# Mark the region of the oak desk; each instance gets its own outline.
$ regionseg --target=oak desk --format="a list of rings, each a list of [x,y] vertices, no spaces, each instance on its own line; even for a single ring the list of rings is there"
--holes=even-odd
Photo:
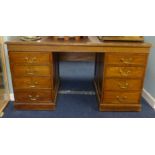
[[[99,111],[141,111],[141,104],[140,102],[143,85],[145,74],[146,65],[149,52],[151,45],[147,43],[123,42],[102,42],[95,37],[90,37],[81,41],[77,42],[73,41],[56,41],[51,38],[53,37],[44,37],[41,41],[33,42],[21,41],[17,38],[12,37],[7,43],[9,54],[10,64],[12,76],[14,93],[15,97],[15,101],[14,105],[16,109],[47,110],[52,110],[56,109],[56,99],[59,86],[59,56],[60,52],[89,52],[96,53],[95,70],[94,82],[99,103]]]

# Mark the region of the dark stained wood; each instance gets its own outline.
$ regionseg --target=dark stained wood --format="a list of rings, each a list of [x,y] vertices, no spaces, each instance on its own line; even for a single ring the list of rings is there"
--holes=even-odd
[[[48,103],[38,104],[39,103],[33,104],[29,103],[25,104],[17,103],[15,101],[14,106],[16,110],[19,110],[52,110],[52,111],[56,109],[56,105],[52,103]]]
[[[114,41],[108,42],[103,42],[101,41],[96,37],[89,36],[89,37],[85,39],[78,42],[76,41],[69,41],[67,42],[58,40],[54,40],[53,37],[43,37],[42,40],[36,41],[22,41],[21,42],[20,37],[10,37],[10,39],[5,43],[8,45],[32,45],[30,46],[36,45],[36,46],[40,45],[44,47],[45,46],[52,46],[54,47],[58,45],[59,46],[63,46],[61,47],[68,46],[75,46],[90,47],[109,47],[136,47],[145,48],[151,47],[151,44],[147,43],[127,42],[112,42]],[[95,52],[91,50],[90,52]],[[63,51],[62,49],[61,53]],[[43,49],[42,51],[44,51]],[[78,52],[80,52],[79,50]]]
[[[54,110],[56,106],[56,102],[57,94],[59,86],[59,61],[64,60],[84,60],[90,56],[94,55],[95,59],[95,86],[99,102],[99,111],[140,111],[141,107],[140,100],[144,79],[147,61],[148,56],[151,45],[147,43],[115,42],[103,42],[99,40],[95,37],[89,37],[79,41],[72,40],[64,41],[52,38],[53,37],[44,37],[41,41],[32,42],[20,41],[19,38],[13,38],[7,42],[7,46],[9,51],[10,60],[13,83],[15,94],[15,106],[17,109],[48,110]],[[40,82],[39,83],[38,87],[36,83],[32,83],[36,81]],[[45,80],[36,80],[44,77]],[[22,86],[19,85],[23,82]],[[34,88],[34,84],[36,85]]]
[[[47,52],[35,52],[31,51],[23,52],[11,52],[13,51],[9,52],[10,63],[12,76],[13,85],[15,98],[15,108],[19,110],[55,110],[56,104],[56,98],[59,86],[58,71],[59,66],[58,65],[58,58],[59,58],[57,53]],[[29,58],[27,59],[25,61],[25,58]]]
[[[95,80],[95,86],[99,102],[99,107],[100,111],[140,111],[141,107],[140,101],[143,85],[146,67],[147,62],[148,54],[134,53],[123,53],[116,53],[118,54],[112,53],[105,53],[104,55],[100,56],[102,61],[104,58],[104,63],[100,63],[99,61],[96,61],[96,65],[97,69],[102,68],[96,77],[100,78],[99,74],[103,74],[101,82],[102,87],[97,85],[97,80]],[[123,62],[126,61],[123,64],[121,60],[123,57]],[[129,58],[133,58],[130,61]],[[110,49],[113,51],[113,48]]]
[[[95,53],[83,53],[77,52],[71,53],[63,52],[59,54],[60,58],[59,60],[62,61],[95,61]]]
[[[14,77],[29,76],[51,76],[51,67],[49,66],[25,66],[19,65],[21,66],[17,65],[12,65],[12,73]]]
[[[22,90],[15,90],[14,95],[15,93],[15,99],[17,103],[43,103],[41,104],[45,103],[49,103],[53,102],[53,100],[52,91],[48,90],[33,90],[29,89],[25,90],[20,89]]]
[[[99,110],[103,112],[106,111],[106,112],[109,111],[133,111],[137,112],[141,111],[141,105],[139,104],[131,104],[133,103],[129,104],[107,104],[105,103],[99,106]]]
[[[17,89],[48,89],[52,88],[52,84],[51,79],[50,77],[15,77],[13,80],[14,88]]]
[[[121,67],[107,66],[106,69],[105,76],[108,77],[124,78],[142,78],[144,74],[145,70],[145,68],[143,67],[123,67],[125,66]]]
[[[46,52],[42,53],[44,52],[22,52],[18,51],[20,52],[11,52],[9,53],[10,61],[10,62],[14,64],[27,65],[47,65],[51,63],[51,61],[50,57],[51,53]]]
[[[138,104],[141,96],[140,97],[141,93],[137,91],[128,92],[130,91],[126,92],[124,92],[120,91],[122,92],[116,91],[118,92],[112,91],[104,91],[103,95],[103,99],[106,104],[109,104],[107,103],[112,104]]]
[[[108,53],[110,54],[106,54],[107,64],[114,65],[119,65],[123,66],[121,65],[125,66],[123,65],[128,66],[133,66],[137,65],[136,66],[140,65],[145,66],[147,59],[147,54],[139,54],[133,53],[135,54],[130,53],[132,54],[128,53],[124,54],[120,53],[114,54],[116,53]]]
[[[117,91],[115,90],[120,91],[136,90],[141,90],[142,88],[142,81],[139,79],[124,79],[126,78],[122,79],[109,79],[105,78],[104,81],[104,90],[112,90]]]

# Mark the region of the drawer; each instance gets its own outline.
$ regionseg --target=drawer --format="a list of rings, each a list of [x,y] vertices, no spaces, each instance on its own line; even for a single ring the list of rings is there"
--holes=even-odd
[[[38,103],[51,102],[53,101],[52,92],[52,91],[43,90],[37,91],[39,90],[18,90],[20,91],[15,91],[15,102],[20,103]]]
[[[51,55],[50,53],[36,52],[10,52],[9,55],[10,58],[10,62],[16,64],[31,65],[39,65],[50,64],[51,60]]]
[[[139,103],[139,101],[141,93],[139,92],[117,92],[105,91],[103,97],[103,102],[111,104],[122,104],[135,103]]]
[[[142,88],[142,80],[138,79],[105,79],[104,85],[104,89],[107,90],[118,90],[122,91],[133,90],[141,90]]]
[[[48,89],[52,88],[52,84],[51,79],[50,77],[43,77],[45,78],[39,77],[17,77],[19,78],[14,78],[13,81],[14,89],[41,89],[45,88],[43,89]]]
[[[141,65],[145,66],[146,65],[147,57],[148,54],[138,54],[122,53],[116,53],[118,54],[114,53],[108,53],[110,54],[106,54],[106,63],[109,64],[114,64],[118,65],[116,64],[120,65],[118,64],[123,65]]]
[[[24,76],[51,76],[51,70],[50,66],[23,66],[13,65],[12,68],[13,72],[12,72],[15,77]]]
[[[106,70],[105,76],[108,77],[112,77],[127,78],[143,78],[145,70],[145,68],[143,67],[116,67],[108,66],[107,65]]]

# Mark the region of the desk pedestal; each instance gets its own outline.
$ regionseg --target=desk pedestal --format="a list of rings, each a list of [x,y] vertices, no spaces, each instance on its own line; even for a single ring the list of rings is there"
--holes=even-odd
[[[96,54],[96,59],[95,80],[94,81],[98,99],[99,103],[99,110],[102,111],[140,111],[141,109],[141,93],[142,91],[144,78],[147,59],[148,54],[124,53],[106,53],[104,54]]]

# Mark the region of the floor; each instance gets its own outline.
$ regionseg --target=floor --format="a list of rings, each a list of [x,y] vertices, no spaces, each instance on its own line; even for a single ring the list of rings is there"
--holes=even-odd
[[[151,108],[147,102],[143,99],[142,100],[142,111],[140,112],[99,112],[98,109],[98,104],[94,90],[94,87],[92,81],[94,73],[94,64],[89,62],[75,62],[77,63],[69,62],[61,62],[60,65],[60,70],[61,84],[59,93],[57,101],[57,107],[56,111],[19,111],[15,110],[13,106],[13,102],[10,102],[4,112],[4,118],[154,118],[155,116],[155,110]]]

